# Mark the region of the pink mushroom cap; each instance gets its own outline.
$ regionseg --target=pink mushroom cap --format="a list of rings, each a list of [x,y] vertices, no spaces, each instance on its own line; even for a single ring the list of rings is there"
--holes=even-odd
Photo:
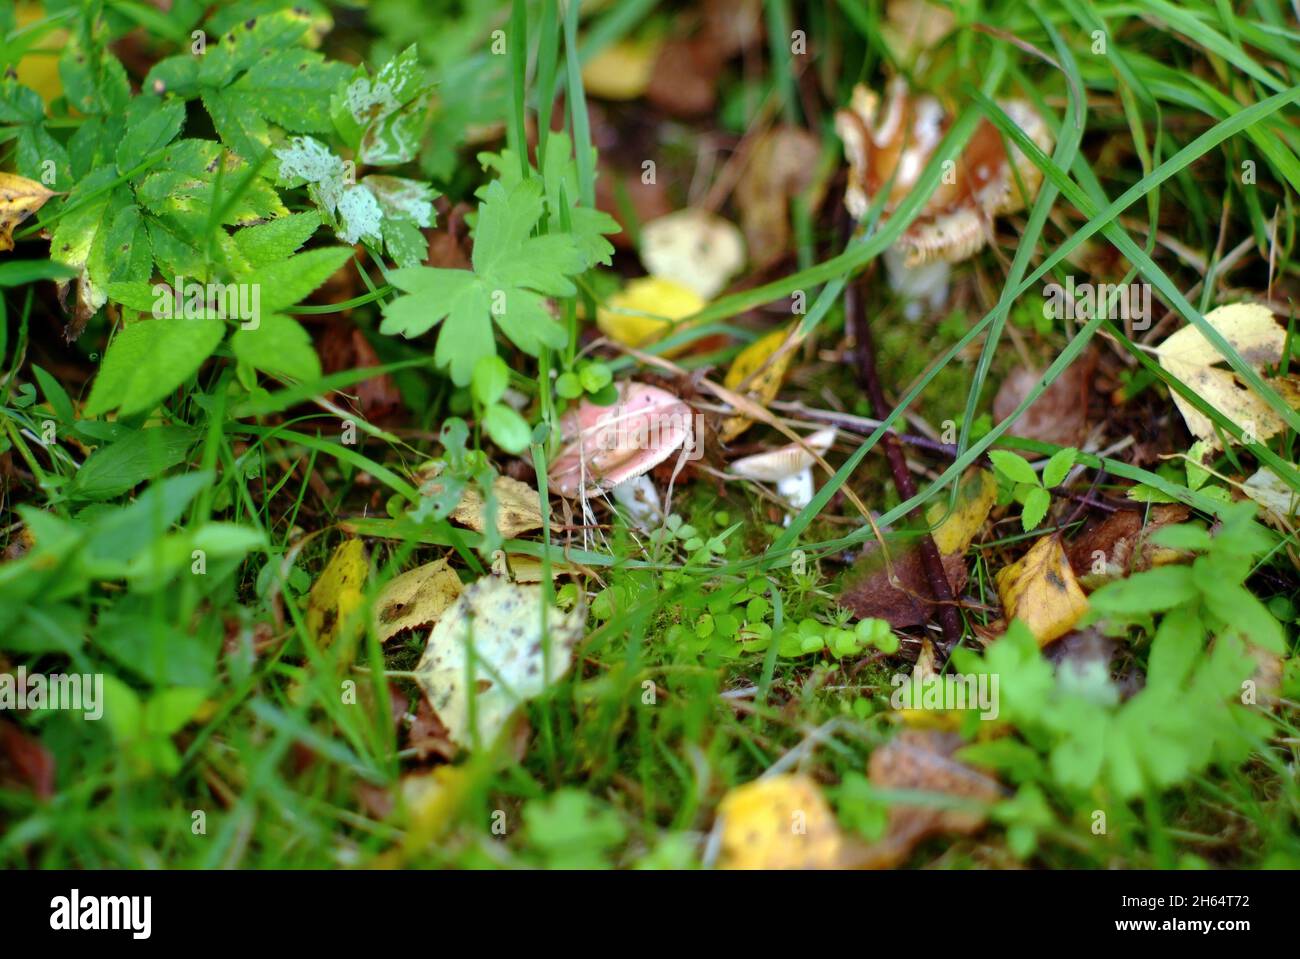
[[[642,475],[664,461],[687,442],[693,434],[693,411],[684,401],[664,389],[633,382],[623,382],[618,385],[619,400],[611,406],[600,406],[584,399],[560,419],[564,445],[548,470],[548,480],[551,488],[566,498],[585,496],[601,489],[610,489],[625,481]]]

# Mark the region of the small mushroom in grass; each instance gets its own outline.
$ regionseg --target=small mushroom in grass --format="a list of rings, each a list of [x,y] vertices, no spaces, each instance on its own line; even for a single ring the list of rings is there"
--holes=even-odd
[[[793,443],[773,450],[739,459],[730,464],[733,477],[775,484],[776,491],[793,512],[802,509],[812,500],[814,493],[812,469],[817,457],[824,456],[834,442],[837,432],[834,428],[827,428],[807,437],[802,444]],[[785,519],[788,526],[789,515]]]
[[[584,500],[608,490],[638,528],[648,529],[663,517],[658,492],[647,473],[677,452],[686,457],[694,444],[693,412],[687,404],[667,390],[638,383],[625,382],[618,385],[619,400],[611,406],[601,407],[585,399],[560,420],[564,445],[548,471],[549,486],[568,499]]]
[[[891,289],[934,305],[946,300],[948,265],[972,257],[989,239],[989,225],[994,216],[1020,211],[1037,192],[1043,175],[1017,147],[1005,145],[995,125],[984,119],[918,215],[885,256]],[[836,112],[836,124],[850,168],[844,203],[854,217],[861,220],[882,190],[889,189],[881,213],[886,219],[912,191],[950,125],[950,118],[937,97],[912,94],[903,79],[894,79],[884,99],[861,84],[855,87],[849,107]],[[1027,101],[1014,99],[997,101],[1005,113],[1043,152],[1050,152],[1054,140],[1043,119]]]

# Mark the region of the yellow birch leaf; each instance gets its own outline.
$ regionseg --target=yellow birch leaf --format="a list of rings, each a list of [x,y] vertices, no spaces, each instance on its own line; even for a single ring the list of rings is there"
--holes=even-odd
[[[660,339],[674,329],[676,322],[692,315],[704,307],[705,301],[694,291],[675,281],[658,277],[644,277],[630,281],[623,290],[608,298],[606,304],[597,310],[596,322],[600,330],[611,339],[628,346],[639,347]]]
[[[406,630],[433,625],[446,609],[455,602],[463,588],[459,577],[444,558],[400,574],[387,583],[375,601],[374,612],[375,631],[381,643]]]
[[[1040,538],[1025,556],[996,574],[995,582],[1007,619],[1020,619],[1028,626],[1041,647],[1069,632],[1087,610],[1088,604],[1072,570],[1058,536],[1053,535]]]
[[[493,493],[496,500],[496,526],[501,535],[507,539],[515,538],[522,533],[543,527],[544,522],[541,512],[539,492],[527,484],[507,476],[498,476],[493,483]],[[486,528],[485,502],[476,484],[467,485],[460,501],[451,517],[457,522],[481,533]]]
[[[730,869],[817,869],[834,868],[839,865],[845,843],[834,814],[815,783],[803,774],[787,774],[750,782],[730,790],[719,805],[718,814],[723,821],[719,867]]]
[[[306,619],[307,628],[322,646],[329,646],[341,635],[362,603],[364,586],[369,570],[363,542],[359,539],[348,539],[337,547],[325,568],[309,592]]]
[[[1285,422],[1269,404],[1238,379],[1235,371],[1219,368],[1226,360],[1195,326],[1188,325],[1166,338],[1156,351],[1161,366],[1242,429],[1262,441],[1281,431]],[[1243,303],[1221,306],[1204,317],[1258,373],[1278,363],[1285,347],[1286,330],[1278,324],[1269,308],[1258,304]],[[1212,421],[1175,391],[1173,400],[1191,432],[1217,449],[1221,441]],[[1287,400],[1292,398],[1288,384],[1273,384]]]
[[[775,399],[787,372],[795,351],[794,346],[775,360],[769,362],[787,340],[791,328],[785,327],[767,334],[749,345],[736,356],[724,379],[724,387],[738,391],[744,385],[744,395],[765,407]],[[719,441],[727,443],[744,433],[753,423],[752,419],[739,413],[725,419],[719,431]]]
[[[55,194],[41,183],[10,173],[0,172],[0,253],[14,249],[13,231],[21,223],[36,212]]]
[[[947,500],[936,501],[927,509],[926,518],[929,523],[938,524],[932,531],[932,536],[940,553],[946,555],[959,555],[965,552],[984,524],[996,500],[997,492],[997,482],[990,470],[976,469],[961,484],[957,501],[950,513]]]

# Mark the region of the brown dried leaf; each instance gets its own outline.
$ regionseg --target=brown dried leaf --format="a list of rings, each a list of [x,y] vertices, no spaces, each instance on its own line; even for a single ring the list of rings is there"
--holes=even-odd
[[[1135,510],[1119,510],[1086,531],[1072,542],[1068,549],[1069,562],[1081,584],[1088,590],[1094,590],[1108,582],[1157,566],[1177,561],[1181,556],[1178,552],[1149,543],[1151,534],[1161,527],[1184,522],[1190,514],[1186,507],[1178,504],[1160,504],[1153,507],[1144,527],[1142,514]]]
[[[930,619],[930,588],[918,546],[891,550],[891,558],[898,585],[892,583],[878,546],[873,545],[862,553],[848,577],[839,602],[859,618],[881,618],[897,629],[921,625]],[[960,554],[941,556],[945,573],[955,595],[964,587],[967,579],[966,562]]]
[[[692,39],[673,38],[667,41],[660,50],[655,62],[653,74],[646,91],[646,97],[653,106],[673,116],[686,119],[696,118],[711,112],[716,105],[718,81],[723,65],[720,52],[707,36]]]
[[[758,269],[786,255],[790,242],[789,201],[804,192],[813,181],[820,155],[820,140],[811,133],[799,127],[785,125],[775,127],[762,136],[754,147],[748,163],[736,186],[735,196],[751,259]]]
[[[25,733],[17,724],[0,719],[0,786],[10,782],[24,785],[41,800],[53,798],[54,788],[55,760],[52,754],[38,739]]]
[[[381,365],[377,354],[361,330],[346,322],[336,322],[328,326],[320,341],[318,351],[321,357],[323,371],[327,374],[347,370],[375,367]],[[403,412],[404,405],[395,380],[387,373],[360,381],[339,395],[350,406],[353,396],[365,421],[378,424],[391,421]]]
[[[1087,399],[1092,366],[1091,356],[1068,367],[1025,411],[1011,429],[1013,435],[1063,446],[1077,446],[1083,439],[1087,429]],[[996,422],[1006,419],[1032,390],[1042,375],[1024,367],[1019,367],[1004,380],[994,400],[993,413]]]
[[[880,789],[924,791],[988,804],[1000,798],[1001,789],[996,780],[954,759],[953,754],[964,742],[955,734],[931,730],[905,729],[871,754],[868,770],[870,782]],[[973,834],[982,828],[986,817],[982,810],[899,804],[891,805],[886,836],[856,855],[852,864],[862,868],[892,868],[904,862],[922,839],[941,833]]]

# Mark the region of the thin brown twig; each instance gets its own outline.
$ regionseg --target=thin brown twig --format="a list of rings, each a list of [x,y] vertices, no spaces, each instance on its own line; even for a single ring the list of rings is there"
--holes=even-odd
[[[855,278],[846,285],[844,295],[846,320],[855,339],[858,381],[867,393],[874,415],[883,419],[890,412],[879,377],[874,345],[869,324],[866,320],[859,288],[861,280]],[[927,530],[920,538],[919,551],[935,605],[933,617],[943,632],[947,654],[960,642],[962,632],[956,599],[943,568],[941,557],[932,536]],[[898,493],[904,501],[912,499],[918,492],[906,463],[901,444],[893,432],[884,432],[881,441]]]

